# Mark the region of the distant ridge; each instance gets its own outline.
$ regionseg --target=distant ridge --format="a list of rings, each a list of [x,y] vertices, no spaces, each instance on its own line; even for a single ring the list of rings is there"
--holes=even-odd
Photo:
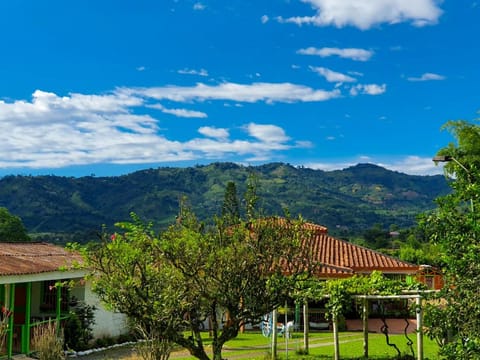
[[[179,200],[184,196],[188,198],[198,217],[205,219],[219,213],[227,181],[236,182],[239,197],[244,196],[246,179],[252,172],[257,176],[259,186],[258,192],[262,201],[260,206],[267,215],[281,215],[286,207],[293,216],[300,214],[308,221],[329,227],[329,234],[339,231],[360,232],[378,223],[387,226],[395,224],[401,227],[413,226],[417,214],[436,206],[432,200],[450,190],[444,176],[414,176],[388,170],[372,164],[360,164],[341,170],[329,171],[315,170],[282,163],[273,163],[257,166],[247,166],[220,162],[207,165],[183,168],[165,167],[144,170],[121,176],[107,177],[88,176],[79,178],[52,176],[6,176],[0,179],[0,206],[5,207],[13,214],[21,217],[30,233],[55,233],[60,242],[74,235],[85,241],[104,225],[111,228],[115,222],[128,220],[130,212],[135,212],[143,219],[154,222],[159,229],[171,223],[178,211]]]

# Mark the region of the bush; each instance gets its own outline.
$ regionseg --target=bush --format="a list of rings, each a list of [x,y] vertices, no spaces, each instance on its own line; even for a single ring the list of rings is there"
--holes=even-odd
[[[79,302],[72,310],[68,319],[65,324],[64,332],[65,342],[65,346],[67,349],[84,350],[89,348],[90,342],[93,338],[93,324],[95,323],[94,314],[95,307]]]
[[[39,360],[62,360],[66,359],[66,357],[63,348],[63,341],[62,337],[57,334],[57,325],[53,322],[49,322],[46,324],[44,324],[34,327],[33,332],[33,341],[32,346]]]

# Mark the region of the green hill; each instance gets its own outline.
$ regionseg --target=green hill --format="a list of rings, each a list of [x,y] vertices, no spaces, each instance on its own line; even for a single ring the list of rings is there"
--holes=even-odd
[[[170,224],[177,215],[179,200],[186,195],[199,218],[209,218],[220,211],[225,187],[228,181],[235,181],[240,198],[245,191],[246,179],[253,172],[258,179],[261,202],[260,206],[267,215],[283,214],[283,209],[287,207],[292,215],[300,214],[309,221],[327,226],[332,234],[339,232],[358,233],[378,223],[387,226],[391,224],[406,227],[413,225],[417,214],[434,207],[433,198],[450,191],[444,176],[413,176],[387,170],[374,165],[362,164],[342,170],[329,172],[296,167],[281,163],[273,163],[254,167],[237,165],[232,163],[214,163],[209,165],[184,168],[165,167],[140,171],[118,177],[98,177],[90,176],[79,178],[51,176],[6,176],[0,180],[0,205],[21,218],[30,233],[55,235],[60,242],[68,240],[86,241],[100,231],[103,224],[111,228],[115,222],[129,220],[129,213],[133,211],[146,220],[153,221],[159,229]]]

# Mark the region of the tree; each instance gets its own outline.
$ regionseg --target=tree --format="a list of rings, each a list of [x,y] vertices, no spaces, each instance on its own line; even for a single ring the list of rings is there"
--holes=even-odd
[[[6,208],[0,206],[0,242],[23,242],[30,241],[30,238],[27,233],[26,229],[23,224],[20,218],[16,216],[11,214]]]
[[[236,186],[234,182],[230,181],[227,184],[224,197],[224,201],[222,207],[222,218],[226,220],[226,225],[234,225],[238,223],[240,219],[240,210],[237,193]]]
[[[426,319],[430,326],[429,334],[441,344],[441,352],[447,359],[477,359],[480,352],[480,304],[478,300],[478,290],[480,282],[480,231],[478,213],[480,190],[480,126],[462,121],[450,121],[444,126],[452,133],[456,140],[438,152],[439,156],[447,156],[446,160],[452,160],[445,165],[444,172],[449,178],[452,189],[451,193],[436,200],[437,208],[434,212],[424,215],[420,223],[434,244],[438,245],[441,250],[445,284],[438,296],[440,305],[431,305],[427,308]]]
[[[240,220],[233,226],[225,226],[226,221],[218,221],[208,224],[199,222],[189,207],[182,204],[177,222],[158,235],[153,233],[151,224],[143,224],[134,214],[132,222],[119,224],[122,232],[115,235],[110,242],[106,236],[102,245],[88,252],[87,264],[93,271],[94,288],[102,300],[113,308],[128,315],[133,322],[152,338],[164,339],[188,349],[194,357],[204,360],[209,359],[200,335],[206,322],[210,320],[211,326],[213,359],[220,360],[223,346],[228,340],[235,338],[243,325],[259,323],[263,315],[282,305],[291,292],[297,279],[307,277],[307,272],[313,268],[312,261],[302,245],[307,232],[301,219],[271,218]],[[252,215],[253,204],[251,200],[248,204]]]

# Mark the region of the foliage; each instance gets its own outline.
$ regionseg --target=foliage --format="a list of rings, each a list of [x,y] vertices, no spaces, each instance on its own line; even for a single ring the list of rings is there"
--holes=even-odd
[[[326,308],[330,317],[337,317],[349,311],[354,301],[354,295],[398,295],[405,291],[414,290],[422,290],[424,285],[417,283],[408,284],[402,281],[385,278],[382,273],[375,271],[368,275],[355,275],[349,278],[333,279],[324,281],[315,279],[311,279],[298,283],[295,296],[299,300],[303,302],[311,300],[317,300],[323,298],[327,298]]]
[[[31,241],[24,226],[21,219],[17,216],[13,215],[4,207],[0,207],[0,242],[20,242]]]
[[[228,181],[225,192],[224,201],[222,207],[222,212],[221,216],[224,220],[226,226],[234,225],[238,223],[240,219],[240,209],[236,187],[235,183],[232,181]]]
[[[445,165],[445,174],[449,177],[453,192],[437,199],[437,210],[424,215],[420,224],[425,230],[433,243],[439,246],[442,252],[443,271],[445,284],[442,290],[435,298],[439,302],[432,302],[426,311],[426,322],[429,326],[429,336],[436,339],[442,348],[441,352],[447,359],[477,359],[480,352],[480,304],[478,300],[478,285],[480,281],[480,232],[478,211],[480,192],[480,126],[462,121],[450,121],[444,127],[451,131],[456,139],[456,143],[452,143],[439,151],[438,155],[448,155],[452,161]]]
[[[220,360],[223,346],[228,340],[236,337],[241,327],[248,323],[257,324],[264,315],[285,302],[298,277],[305,278],[307,270],[313,268],[310,256],[303,248],[301,241],[307,234],[302,220],[271,218],[257,219],[253,217],[256,197],[252,187],[246,201],[248,221],[240,219],[235,226],[225,226],[229,223],[220,218],[210,224],[200,222],[186,203],[182,203],[176,223],[157,235],[150,224],[144,224],[137,215],[132,214],[132,222],[118,224],[122,231],[111,238],[105,236],[103,243],[90,251],[87,260],[88,266],[93,269],[94,288],[103,301],[115,309],[126,314],[152,339],[167,340],[188,349],[192,355],[200,359],[209,359],[200,334],[208,318],[212,338],[213,359]]]
[[[87,349],[91,340],[93,339],[93,326],[95,322],[94,315],[95,307],[79,301],[70,312],[70,315],[65,324],[64,329],[64,337],[65,347],[69,349],[73,349],[78,351]]]
[[[342,170],[325,172],[278,163],[255,166],[243,166],[230,163],[214,163],[209,165],[184,168],[165,167],[140,171],[122,176],[105,178],[90,176],[79,178],[72,178],[53,176],[7,176],[0,179],[0,204],[21,217],[30,234],[41,240],[58,243],[77,241],[85,242],[93,238],[103,223],[113,232],[115,222],[128,221],[132,209],[145,221],[155,221],[154,227],[157,231],[169,227],[177,214],[180,200],[185,196],[189,197],[193,210],[201,221],[206,221],[219,211],[228,182],[236,182],[238,194],[246,194],[246,180],[252,173],[257,177],[258,195],[262,202],[261,207],[268,214],[283,215],[283,208],[288,208],[293,217],[300,214],[309,221],[327,226],[332,234],[350,238],[358,235],[378,223],[386,227],[394,223],[403,229],[415,225],[416,214],[433,208],[433,198],[450,191],[443,176],[413,176],[387,170],[374,165],[362,164]]]
[[[39,325],[33,328],[33,341],[32,345],[35,352],[39,360],[62,360],[67,359],[63,350],[63,339],[57,335],[57,327],[55,322],[48,322],[48,323]]]
[[[0,351],[2,351],[3,347],[5,344],[7,334],[9,321],[12,314],[12,313],[7,307],[3,306],[2,306],[0,314]]]

